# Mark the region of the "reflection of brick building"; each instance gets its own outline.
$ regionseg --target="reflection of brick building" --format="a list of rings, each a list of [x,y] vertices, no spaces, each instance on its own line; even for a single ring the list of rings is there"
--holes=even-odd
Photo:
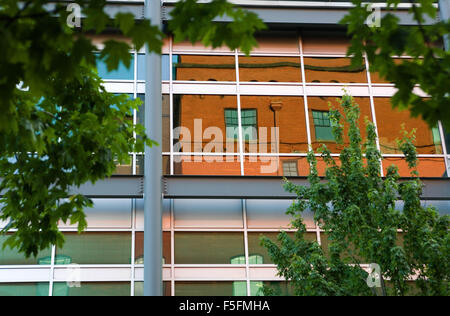
[[[164,41],[162,86],[163,96],[162,108],[163,193],[162,243],[164,295],[260,295],[262,286],[266,285],[284,295],[290,294],[288,283],[277,276],[277,268],[259,241],[261,234],[275,240],[279,229],[289,229],[291,217],[285,214],[293,198],[281,189],[282,175],[300,182],[310,173],[306,157],[309,146],[316,151],[324,142],[330,149],[337,163],[340,149],[334,142],[328,115],[328,101],[335,105],[344,87],[360,106],[362,124],[365,117],[376,123],[383,160],[383,173],[392,162],[399,167],[401,176],[410,176],[404,158],[399,153],[395,139],[401,136],[401,123],[408,130],[416,128],[416,142],[420,162],[418,168],[428,187],[421,203],[435,205],[440,212],[448,214],[450,210],[446,164],[449,159],[450,136],[445,147],[441,145],[442,128],[430,129],[422,120],[392,110],[389,101],[394,87],[374,73],[369,73],[365,64],[352,68],[346,55],[348,40],[337,24],[335,3],[328,1],[319,7],[304,7],[304,1],[292,1],[262,6],[260,1],[254,6],[247,0],[246,6],[270,19],[268,32],[257,34],[258,45],[249,56],[221,47],[214,49],[186,42],[176,43],[170,36]],[[143,275],[144,235],[153,233],[144,230],[143,178],[145,157],[140,153],[130,153],[130,161],[117,168],[120,175],[106,181],[106,190],[90,186],[83,192],[94,199],[94,207],[86,210],[88,227],[87,232],[79,235],[70,223],[60,223],[59,227],[66,237],[68,243],[62,248],[56,246],[40,252],[37,258],[26,258],[8,249],[0,250],[0,295],[143,295]],[[131,68],[106,74],[106,65],[99,66],[107,90],[116,93],[125,93],[143,99],[145,91],[145,57],[143,52],[135,52]],[[303,213],[307,239],[317,241],[326,252],[328,239],[314,219],[312,211]],[[81,273],[80,288],[68,288],[65,281],[68,277],[68,262],[77,263]],[[130,12],[143,12],[142,4],[137,1],[120,1],[112,8]],[[237,135],[227,132],[226,127],[239,128],[240,124],[243,132],[242,145]],[[96,45],[116,35],[93,36]],[[325,174],[325,162],[318,156],[319,175]],[[144,114],[142,110],[132,117],[136,122],[144,123]],[[398,16],[404,21],[406,10]],[[224,141],[213,137],[221,133]],[[8,224],[0,221],[0,230]],[[0,245],[6,237],[0,235]],[[163,1],[165,7],[173,6]]]

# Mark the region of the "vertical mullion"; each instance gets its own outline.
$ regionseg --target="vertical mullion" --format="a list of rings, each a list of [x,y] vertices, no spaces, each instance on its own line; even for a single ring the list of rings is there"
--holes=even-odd
[[[236,78],[236,82],[237,104],[238,133],[239,143],[239,154],[240,160],[241,176],[245,176],[244,165],[244,156],[242,128],[241,110],[240,89],[239,68],[239,60],[238,51],[236,48],[235,53],[235,58]]]
[[[306,81],[304,63],[303,53],[302,38],[301,34],[299,34],[298,39],[299,43],[300,57],[301,68],[302,84],[303,91],[304,105],[306,127],[307,131],[308,149],[310,152],[312,149],[312,144],[311,133],[309,117],[309,110],[307,96]]]
[[[172,198],[170,201],[170,227],[171,241],[170,239],[171,247],[171,281],[170,279],[171,287],[171,296],[175,296],[175,264],[174,260],[175,256],[174,245],[175,247],[174,238],[174,201]]]
[[[371,108],[372,116],[372,120],[375,127],[376,137],[376,143],[377,149],[380,153],[381,155],[381,149],[379,141],[378,125],[377,124],[375,107],[371,79],[369,68],[369,64],[367,56],[367,54],[364,54],[365,65],[366,69],[366,74],[368,82],[369,94]],[[382,157],[380,160],[380,176],[384,176]]]
[[[449,167],[448,156],[447,157],[448,153],[446,146],[445,136],[443,128],[441,121],[438,121],[438,126],[441,139],[441,143],[444,156],[444,160],[447,173],[447,177],[450,177],[449,171],[450,171]]]
[[[170,119],[170,125],[169,129],[170,129],[169,133],[170,143],[169,142],[170,148],[170,162],[169,160],[170,168],[170,174],[173,175],[174,173],[174,164],[173,159],[174,161],[173,148],[173,128],[174,130],[173,123],[173,69],[173,40],[172,36],[170,36],[169,43],[169,91],[170,115],[169,113]]]
[[[246,280],[247,296],[251,296],[250,275],[249,260],[248,239],[247,217],[246,206],[246,199],[242,199],[241,202],[242,211],[243,217],[244,239],[244,250],[245,258],[246,276]]]
[[[135,223],[136,213],[136,199],[132,199],[131,205],[132,207],[131,212],[131,220],[132,220],[131,224],[132,232],[131,230],[132,235],[131,256],[131,291],[130,295],[135,297],[135,249],[136,245],[135,238],[136,227]]]
[[[51,264],[49,276],[49,296],[53,296],[54,272],[55,263],[56,247],[55,245],[52,245],[51,256]]]
[[[138,54],[136,50],[134,53],[134,71],[133,92],[133,98],[136,99],[137,97],[137,81],[138,61]],[[135,175],[137,170],[136,163],[136,154],[137,153],[133,152],[132,157],[132,171],[133,175]],[[133,123],[135,127],[137,123],[137,113],[136,109],[133,109]],[[133,137],[135,140],[137,136],[135,131],[133,131]]]

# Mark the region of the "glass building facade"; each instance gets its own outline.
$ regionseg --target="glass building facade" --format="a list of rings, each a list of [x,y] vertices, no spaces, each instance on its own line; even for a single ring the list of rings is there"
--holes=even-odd
[[[408,130],[415,129],[419,161],[418,171],[422,177],[446,178],[449,172],[450,157],[449,150],[450,134],[446,133],[440,124],[432,128],[419,118],[411,118],[408,111],[393,111],[389,100],[395,93],[394,85],[371,73],[367,61],[355,67],[345,55],[349,42],[341,33],[333,31],[314,31],[298,28],[269,31],[257,37],[259,45],[249,56],[226,48],[212,49],[188,43],[174,43],[170,35],[164,44],[162,62],[163,175],[256,176],[308,176],[309,168],[306,158],[308,147],[317,150],[324,142],[337,158],[341,149],[334,141],[328,116],[329,104],[336,106],[344,88],[360,106],[362,124],[366,118],[377,125],[378,145],[383,155],[381,174],[385,173],[388,165],[397,164],[401,176],[410,176],[407,165],[395,142],[401,135],[401,123]],[[291,294],[288,284],[276,274],[276,269],[265,249],[260,246],[259,239],[262,234],[275,240],[280,229],[290,231],[289,218],[285,213],[291,200],[235,199],[163,199],[163,269],[164,295],[261,295],[262,285],[268,285],[281,295]],[[61,222],[60,227],[67,239],[63,248],[54,247],[42,252],[35,258],[26,259],[9,249],[0,250],[0,295],[76,296],[81,295],[143,295],[143,263],[144,245],[143,199],[131,198],[94,199],[94,207],[87,210],[88,229],[84,234],[76,234],[77,228]],[[133,61],[129,69],[122,67],[109,74],[100,60],[97,69],[109,92],[126,94],[145,101],[145,53],[133,51]],[[117,166],[116,175],[143,175],[144,154],[131,152],[129,162]],[[305,217],[308,238],[326,247],[327,242],[310,212]],[[450,200],[425,201],[425,205],[434,204],[442,214],[450,214]],[[133,122],[144,124],[143,108],[134,112]],[[318,158],[319,173],[324,174],[325,164]],[[395,57],[399,63],[408,56]],[[0,229],[7,224],[0,222]]]

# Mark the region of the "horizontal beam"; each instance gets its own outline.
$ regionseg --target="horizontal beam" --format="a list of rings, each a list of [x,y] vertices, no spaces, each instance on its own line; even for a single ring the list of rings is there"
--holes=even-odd
[[[89,182],[84,184],[79,187],[72,187],[69,191],[71,195],[76,194],[81,194],[91,198],[143,198],[143,176],[113,176],[110,178],[100,180],[93,184]],[[0,194],[1,197],[4,193],[3,190]],[[0,183],[2,180],[0,177]]]
[[[230,1],[252,12],[256,13],[265,23],[271,24],[294,25],[336,25],[346,15],[348,11],[353,5],[350,1],[345,2],[341,1],[334,2],[320,1],[256,1],[246,0],[244,1],[236,0]],[[113,18],[118,12],[129,12],[133,14],[137,20],[144,19],[144,1],[109,1],[104,11]],[[416,25],[412,15],[407,9],[411,7],[411,3],[403,3],[399,5],[398,11],[392,13],[398,17],[400,25]],[[172,11],[177,0],[162,0],[163,5],[162,18],[165,21],[170,20],[170,12]],[[427,16],[424,24],[437,23],[438,17],[432,19]],[[386,13],[385,6],[379,3],[377,4],[381,9],[382,16]],[[217,21],[228,21],[226,17]]]
[[[236,199],[292,199],[296,196],[283,190],[283,181],[281,177],[246,176],[164,176],[163,181],[163,194],[165,199],[212,199],[216,198],[223,199],[231,198]],[[113,176],[113,177],[99,181],[94,184],[90,183],[86,183],[78,188],[73,187],[70,191],[71,194],[82,194],[88,197],[95,198],[143,198],[143,176]],[[450,200],[450,178],[422,178],[424,186],[422,199],[427,200]],[[289,180],[298,185],[308,185],[307,177],[294,177]]]
[[[164,198],[234,198],[257,199],[293,199],[296,195],[286,192],[283,188],[283,179],[279,177],[239,176],[165,176],[163,180],[164,182]],[[450,178],[422,178],[424,186],[422,199],[427,200],[450,200]],[[308,181],[306,177],[297,177],[288,179],[293,183],[299,185],[308,185]]]

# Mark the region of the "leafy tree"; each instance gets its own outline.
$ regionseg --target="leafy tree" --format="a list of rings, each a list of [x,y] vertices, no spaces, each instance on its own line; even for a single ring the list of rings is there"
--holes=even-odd
[[[280,232],[277,243],[264,236],[261,241],[278,267],[278,274],[291,281],[295,295],[371,295],[376,293],[366,283],[368,274],[360,265],[375,263],[380,266],[382,280],[387,280],[383,292],[392,295],[406,295],[412,292],[408,278],[415,275],[417,279],[414,283],[416,293],[424,295],[449,295],[450,251],[449,216],[440,216],[435,208],[421,206],[422,185],[416,169],[417,159],[413,134],[405,132],[404,137],[398,141],[411,171],[411,179],[400,181],[397,166],[389,166],[385,179],[380,176],[381,164],[381,153],[377,150],[375,126],[366,119],[367,140],[362,139],[357,121],[360,114],[358,106],[349,95],[344,95],[340,103],[344,114],[332,107],[330,114],[334,135],[338,144],[343,145],[344,127],[348,129],[349,145],[342,149],[338,163],[324,145],[321,150],[321,155],[327,166],[324,180],[319,177],[317,169],[317,159],[312,151],[307,155],[310,165],[309,186],[298,186],[286,180],[284,189],[298,196],[287,212],[293,217],[292,227],[298,230],[291,239],[286,232]],[[301,217],[304,210],[312,210],[315,221],[324,232],[322,237],[328,240],[328,248],[323,248],[316,242],[305,240],[306,227]],[[396,208],[396,200],[403,201],[403,211]]]
[[[367,8],[367,1],[357,0],[351,0],[355,7],[351,9],[341,22],[347,25],[348,33],[351,37],[351,45],[348,51],[348,55],[354,55],[354,64],[360,64],[365,53],[370,64],[370,71],[378,72],[380,76],[395,84],[398,91],[391,100],[394,107],[409,109],[413,116],[421,116],[432,126],[436,126],[439,119],[449,131],[450,129],[450,52],[445,50],[442,44],[443,37],[447,36],[447,46],[449,46],[448,37],[450,33],[450,20],[426,24],[427,20],[436,19],[438,12],[435,6],[436,0],[409,0],[412,6],[409,10],[417,26],[400,25],[399,19],[391,12],[386,13],[379,22],[371,24],[366,22],[375,22],[373,18],[375,12],[373,8]],[[420,85],[420,87],[430,98],[421,98],[413,92],[416,85]],[[400,0],[386,0],[389,10],[396,11]],[[401,63],[396,63],[391,56],[409,55],[411,59],[402,59]]]
[[[82,195],[69,195],[70,189],[88,181],[95,182],[112,174],[116,163],[126,160],[130,151],[142,152],[145,145],[158,145],[146,137],[142,125],[135,126],[128,117],[140,104],[123,96],[115,96],[106,92],[96,71],[96,49],[88,35],[114,29],[117,34],[131,39],[131,44],[122,41],[108,40],[99,56],[106,64],[109,71],[117,69],[121,63],[129,68],[131,61],[130,49],[140,50],[145,44],[151,52],[160,53],[164,33],[148,20],[136,21],[131,13],[118,12],[113,18],[106,14],[106,0],[83,0],[73,1],[81,6],[83,17],[81,28],[70,28],[67,22],[71,17],[65,1],[31,0],[26,1],[2,0],[0,6],[0,110],[0,192],[4,193],[0,200],[3,204],[0,219],[10,221],[3,232],[12,229],[16,230],[8,239],[4,246],[16,247],[27,256],[36,255],[38,251],[53,245],[61,246],[65,239],[57,226],[60,220],[77,224],[80,232],[87,226],[83,209],[93,203]],[[215,0],[204,5],[192,0],[177,3],[170,28],[177,39],[201,40],[204,44],[213,46],[228,45],[231,49],[240,48],[247,52],[256,44],[252,36],[254,31],[263,28],[262,22],[253,14],[245,12],[223,0]],[[213,19],[221,16],[230,18],[230,22],[226,24],[214,23]],[[133,139],[134,133],[142,138]]]

